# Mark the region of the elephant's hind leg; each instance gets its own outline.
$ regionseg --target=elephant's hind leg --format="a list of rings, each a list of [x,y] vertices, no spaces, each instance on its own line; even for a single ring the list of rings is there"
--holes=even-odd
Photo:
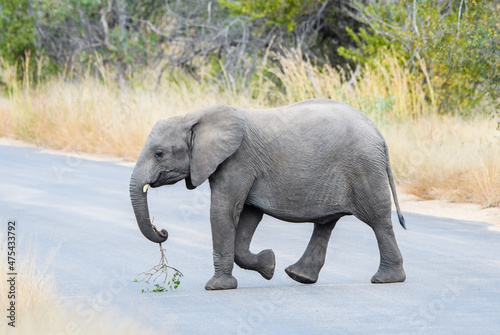
[[[311,284],[317,282],[321,268],[323,267],[325,260],[327,248],[331,233],[338,220],[338,219],[325,224],[314,223],[314,230],[312,236],[306,249],[300,260],[285,269],[286,273],[294,280],[306,284]]]
[[[371,279],[371,283],[386,283],[403,282],[406,278],[403,266],[403,259],[396,240],[391,219],[391,197],[389,188],[387,184],[387,178],[385,170],[377,174],[366,175],[364,180],[360,180],[360,187],[356,189],[354,202],[355,206],[353,214],[360,220],[364,222],[371,227],[375,234],[377,240],[380,256],[380,263],[378,271]]]
[[[275,268],[275,256],[273,251],[269,249],[264,250],[257,254],[251,253],[249,249],[252,238],[256,229],[262,218],[263,214],[259,209],[249,205],[245,205],[241,213],[239,221],[237,226],[235,240],[235,263],[243,269],[254,270],[260,273],[267,281],[273,277]]]
[[[372,283],[388,283],[401,282],[405,281],[406,277],[403,267],[403,260],[394,235],[391,219],[390,218],[378,223],[370,225],[374,231],[376,236],[380,253],[380,265],[378,270],[371,280]]]

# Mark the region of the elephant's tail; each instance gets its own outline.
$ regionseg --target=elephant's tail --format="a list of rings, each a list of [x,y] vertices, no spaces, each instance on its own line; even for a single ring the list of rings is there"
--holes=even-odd
[[[400,207],[398,201],[396,189],[390,163],[389,154],[387,145],[384,141],[384,146],[386,158],[386,169],[390,187],[394,198],[394,201],[397,211],[398,218],[401,225],[404,229],[406,229],[405,222],[405,220],[401,212]]]

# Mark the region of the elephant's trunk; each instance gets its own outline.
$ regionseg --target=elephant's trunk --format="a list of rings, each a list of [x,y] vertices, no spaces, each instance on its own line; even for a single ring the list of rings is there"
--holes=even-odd
[[[167,240],[168,236],[167,231],[163,229],[159,231],[153,226],[150,219],[147,198],[147,184],[140,181],[141,178],[136,178],[136,172],[135,170],[131,178],[129,191],[132,204],[136,219],[140,230],[145,237],[151,241],[157,243],[161,243]]]

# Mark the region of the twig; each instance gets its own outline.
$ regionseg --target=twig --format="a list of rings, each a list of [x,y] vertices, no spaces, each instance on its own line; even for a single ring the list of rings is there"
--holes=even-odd
[[[163,249],[161,243],[159,243],[160,251],[161,255],[160,260],[158,265],[156,265],[149,270],[138,274],[145,277],[140,280],[149,284],[151,279],[154,277],[153,282],[155,282],[163,273],[165,276],[163,282],[164,285],[167,281],[168,275],[168,269],[171,269],[177,273],[182,277],[183,276],[182,272],[175,268],[168,265],[167,258],[165,253],[165,249]]]
[[[111,11],[112,7],[112,2],[113,1],[109,0],[107,2],[107,7],[103,7],[100,12],[101,16],[100,20],[103,28],[103,32],[104,36],[103,44],[108,48],[112,50],[116,50],[116,47],[109,42],[109,29],[106,17]]]
[[[460,24],[462,9],[463,4],[464,0],[462,0],[459,7],[458,20],[457,34],[456,38],[458,39],[460,34]]]

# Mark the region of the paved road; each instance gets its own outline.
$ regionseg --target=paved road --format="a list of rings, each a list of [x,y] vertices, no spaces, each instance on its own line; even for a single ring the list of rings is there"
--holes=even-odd
[[[261,224],[252,243],[253,252],[272,247],[276,254],[277,266],[275,277],[269,282],[256,273],[236,268],[234,272],[240,288],[229,291],[206,292],[203,285],[212,275],[211,239],[208,218],[208,185],[193,191],[186,190],[182,184],[149,191],[151,214],[156,217],[155,224],[168,230],[170,237],[166,244],[170,264],[180,269],[185,275],[179,288],[173,292],[142,294],[143,284],[132,282],[138,273],[156,264],[159,255],[158,246],[146,240],[137,229],[128,196],[128,182],[133,167],[44,153],[39,148],[0,146],[0,211],[3,237],[7,219],[18,219],[19,244],[22,252],[29,248],[36,249],[39,265],[54,254],[49,267],[57,282],[59,296],[86,321],[96,322],[101,310],[111,310],[122,314],[124,319],[132,315],[155,329],[176,334],[324,334],[365,333],[500,334],[500,233],[488,231],[486,223],[459,221],[405,213],[408,231],[404,231],[394,219],[396,235],[404,257],[407,281],[399,284],[372,285],[369,281],[378,268],[378,251],[373,232],[356,218],[344,217],[333,231],[325,264],[317,284],[303,285],[290,280],[283,270],[301,256],[312,231],[312,224],[293,224],[266,218]]]

